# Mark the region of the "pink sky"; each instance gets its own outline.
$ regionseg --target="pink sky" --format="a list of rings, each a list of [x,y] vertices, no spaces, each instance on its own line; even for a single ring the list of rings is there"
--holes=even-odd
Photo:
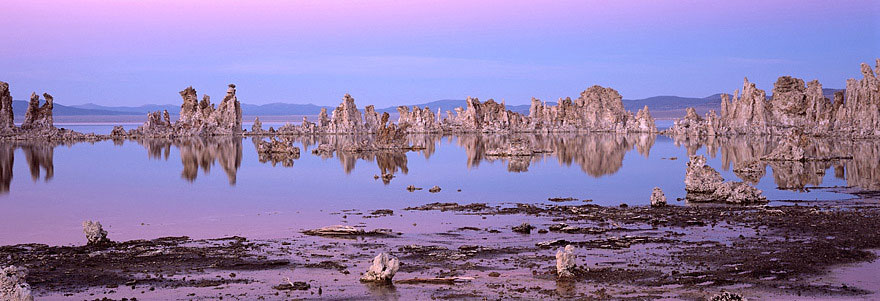
[[[574,95],[590,84],[610,85],[629,98],[666,94],[701,96],[734,89],[743,76],[755,77],[765,87],[783,73],[819,79],[839,88],[846,78],[857,75],[859,62],[869,62],[880,53],[877,1],[613,1],[393,1],[10,1],[5,2],[0,17],[0,71],[0,80],[11,82],[15,99],[34,91],[56,91],[64,103],[114,103],[113,95],[129,94],[143,97],[126,101],[172,103],[177,90],[191,84],[219,90],[228,82],[246,83],[268,91],[250,95],[252,104],[276,101],[334,103],[344,92],[356,92],[373,101],[405,102],[474,96],[515,99],[516,104],[534,96],[547,98]],[[143,92],[143,86],[154,86],[160,93]],[[289,99],[275,99],[275,95],[289,95]],[[241,93],[251,93],[245,84]]]

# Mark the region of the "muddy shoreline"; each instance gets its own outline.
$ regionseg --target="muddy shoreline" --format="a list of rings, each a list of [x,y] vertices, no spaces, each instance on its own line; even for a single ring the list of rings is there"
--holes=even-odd
[[[238,237],[199,239],[176,237],[118,242],[103,246],[55,246],[27,244],[0,247],[0,266],[15,265],[28,268],[27,280],[38,298],[111,299],[228,299],[339,298],[343,299],[480,298],[591,298],[646,299],[669,297],[700,300],[726,290],[759,300],[773,296],[830,297],[857,297],[876,293],[877,288],[813,282],[813,278],[827,274],[834,266],[875,261],[880,243],[880,206],[868,203],[814,203],[777,206],[727,206],[605,207],[572,200],[568,203],[499,205],[442,203],[360,212],[345,211],[350,216],[360,216],[366,221],[417,212],[471,216],[475,219],[496,218],[500,221],[495,227],[474,227],[464,224],[451,231],[414,235],[395,229],[387,235],[376,235],[368,223],[357,227],[365,229],[348,236],[292,233],[291,237],[257,240]],[[370,264],[371,257],[386,251],[402,260],[393,286],[359,284],[357,280]],[[573,245],[584,268],[573,280],[557,281],[554,252],[567,244]],[[413,283],[412,278],[461,277],[463,281],[444,283]],[[527,234],[513,230],[524,221],[535,228]]]

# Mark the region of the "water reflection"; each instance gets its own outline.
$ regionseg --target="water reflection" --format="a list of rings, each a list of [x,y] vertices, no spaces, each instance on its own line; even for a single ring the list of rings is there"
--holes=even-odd
[[[215,163],[219,164],[226,174],[230,185],[234,185],[237,180],[236,176],[242,160],[242,139],[230,137],[206,137],[204,138],[169,139],[154,139],[148,138],[136,140],[136,142],[146,148],[149,158],[168,160],[172,145],[179,150],[180,157],[183,168],[181,177],[192,183],[197,177],[200,168],[207,175]]]
[[[54,175],[54,166],[53,161],[54,153],[54,149],[57,143],[8,142],[0,143],[0,194],[5,194],[9,191],[13,175],[14,157],[16,149],[22,149],[29,168],[32,180],[36,181],[40,179],[43,172],[45,172],[44,181],[48,181],[52,179]]]
[[[491,162],[498,160],[508,163],[508,172],[526,172],[531,163],[539,161],[548,156],[555,157],[560,164],[566,166],[576,164],[587,174],[594,177],[599,177],[616,173],[623,165],[624,155],[635,147],[639,153],[647,157],[657,135],[651,134],[608,134],[587,135],[565,134],[539,135],[529,134],[495,135],[481,135],[459,136],[456,143],[467,152],[467,164],[469,168],[478,166],[482,161]],[[511,156],[507,157],[487,156],[486,152],[492,149],[503,148],[515,142],[525,144],[527,149],[538,150],[544,153],[531,156]]]
[[[593,177],[602,177],[618,173],[622,169],[625,155],[633,150],[647,159],[657,139],[654,134],[556,134],[546,135],[524,134],[497,135],[480,134],[445,136],[443,135],[407,135],[407,142],[413,150],[349,151],[353,146],[373,138],[369,136],[347,135],[296,136],[291,138],[302,148],[302,156],[315,156],[327,159],[336,158],[345,173],[353,173],[359,161],[378,167],[381,179],[388,185],[396,176],[409,173],[408,160],[421,157],[429,160],[441,146],[458,146],[464,154],[459,162],[470,170],[485,162],[502,162],[509,173],[526,173],[533,164],[555,160],[561,166],[577,165],[583,173]],[[701,140],[674,140],[675,145],[683,149],[689,155],[693,155],[703,148],[710,157],[720,157],[721,169],[730,170],[743,181],[756,184],[768,175],[768,167],[774,183],[781,189],[800,191],[822,185],[827,173],[846,181],[847,185],[870,190],[880,190],[880,141],[859,140],[809,139],[802,145],[806,156],[815,159],[798,161],[775,161],[761,160],[783,144],[779,138],[767,137],[711,137]],[[200,171],[207,175],[216,164],[223,169],[230,185],[235,185],[243,157],[243,138],[221,137],[180,139],[144,139],[132,141],[145,149],[149,158],[167,161],[175,151],[179,155],[182,167],[181,177],[190,182],[196,181]],[[0,194],[9,191],[13,175],[14,155],[20,148],[33,180],[51,180],[54,175],[54,149],[58,144],[15,141],[0,143]],[[532,155],[507,156],[487,155],[490,150],[508,148],[514,144],[537,152]],[[259,160],[264,163],[293,166],[292,162],[278,162],[270,160]],[[253,138],[250,142],[255,149],[260,138]],[[116,145],[133,142],[129,141],[113,141]]]
[[[779,188],[801,191],[810,186],[820,186],[829,169],[833,169],[834,177],[846,180],[847,185],[869,190],[880,190],[880,141],[872,140],[853,140],[822,138],[812,138],[804,140],[802,148],[807,159],[798,161],[782,161],[762,160],[783,144],[785,139],[771,137],[712,137],[700,140],[688,139],[675,140],[676,145],[684,147],[689,156],[694,154],[701,148],[705,147],[707,153],[714,158],[720,154],[722,169],[728,170],[733,166],[733,172],[745,182],[755,183],[766,175],[763,170],[769,166],[772,172],[774,181]]]

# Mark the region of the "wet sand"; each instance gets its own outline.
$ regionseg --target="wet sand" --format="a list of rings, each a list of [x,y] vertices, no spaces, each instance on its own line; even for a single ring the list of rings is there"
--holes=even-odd
[[[393,212],[348,210],[335,213],[351,225],[370,231],[405,220],[416,228],[427,227],[434,231],[413,231],[405,226],[380,235],[322,237],[291,231],[290,236],[271,239],[252,239],[237,237],[198,240],[182,237],[117,242],[107,246],[52,246],[33,244],[0,247],[0,265],[15,264],[29,268],[28,280],[39,299],[214,299],[269,300],[293,298],[356,299],[534,299],[593,298],[638,299],[673,298],[700,300],[726,290],[754,299],[799,299],[872,298],[880,289],[874,278],[880,241],[880,210],[875,199],[857,199],[848,201],[812,203],[795,202],[778,206],[693,206],[680,203],[658,208],[640,206],[618,207],[599,206],[577,200],[548,204],[507,204],[497,205],[441,203],[418,204],[405,208],[385,208]],[[389,252],[402,261],[393,286],[366,284],[357,281],[378,252]],[[572,280],[557,280],[554,253],[567,244],[575,245],[581,268]],[[413,278],[465,277],[453,283],[406,283]],[[528,234],[513,232],[512,228],[525,222],[537,227]],[[445,217],[455,216],[456,223],[444,222]]]

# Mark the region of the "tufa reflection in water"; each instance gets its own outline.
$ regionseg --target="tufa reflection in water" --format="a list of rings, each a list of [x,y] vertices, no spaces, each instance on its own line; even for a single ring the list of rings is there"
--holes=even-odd
[[[641,155],[647,158],[657,138],[655,134],[608,134],[505,134],[480,134],[450,135],[412,134],[406,136],[407,149],[356,151],[352,146],[374,138],[370,135],[303,135],[290,137],[294,142],[302,145],[303,156],[316,156],[326,159],[336,157],[346,174],[352,173],[358,161],[374,162],[380,171],[382,182],[388,185],[395,175],[408,173],[409,151],[428,160],[443,145],[456,145],[465,151],[465,164],[469,169],[477,167],[483,162],[506,162],[508,172],[527,172],[533,163],[555,158],[560,166],[578,165],[585,174],[594,177],[601,177],[617,173],[622,168],[625,154],[634,149]],[[780,147],[786,147],[790,141],[772,137],[708,137],[699,139],[692,138],[674,139],[675,146],[684,148],[689,156],[696,154],[703,146],[710,157],[720,157],[722,170],[733,170],[734,174],[745,182],[755,184],[765,177],[769,165],[775,185],[780,189],[803,191],[812,186],[821,185],[826,174],[832,168],[834,177],[845,180],[847,185],[869,190],[880,190],[880,141],[816,138],[802,139],[797,148],[803,152],[803,158],[798,160],[767,159]],[[224,137],[204,137],[180,139],[139,139],[133,141],[145,148],[149,158],[167,161],[175,148],[179,154],[182,166],[181,176],[188,181],[195,181],[200,170],[207,175],[216,163],[225,171],[230,185],[235,185],[237,173],[243,159],[242,138]],[[55,144],[30,142],[2,142],[0,146],[0,192],[8,192],[12,178],[15,150],[21,149],[34,180],[39,179],[44,171],[47,182],[54,174],[53,159]],[[255,149],[259,138],[251,138]],[[118,146],[126,141],[114,141]],[[284,162],[281,166],[293,166]]]
[[[35,181],[39,180],[41,176],[41,170],[45,170],[45,175],[44,180],[48,181],[52,179],[54,175],[54,167],[53,163],[54,149],[57,143],[12,142],[4,142],[0,144],[0,193],[7,193],[10,188],[11,181],[13,177],[13,170],[15,150],[20,148],[24,153],[25,159],[29,167],[32,179]]]
[[[834,177],[846,180],[847,185],[869,190],[880,190],[880,141],[824,138],[810,138],[798,140],[796,150],[789,149],[792,138],[784,139],[766,136],[754,137],[734,136],[732,137],[708,137],[696,139],[692,138],[675,139],[676,145],[685,147],[689,156],[696,154],[700,148],[705,147],[708,154],[714,158],[720,153],[723,170],[730,170],[732,165],[734,173],[745,182],[756,183],[766,175],[766,166],[771,168],[775,184],[781,189],[803,191],[809,186],[821,185],[828,169],[834,168]],[[803,158],[782,160],[774,157],[774,150],[783,149],[785,154],[803,152]]]

